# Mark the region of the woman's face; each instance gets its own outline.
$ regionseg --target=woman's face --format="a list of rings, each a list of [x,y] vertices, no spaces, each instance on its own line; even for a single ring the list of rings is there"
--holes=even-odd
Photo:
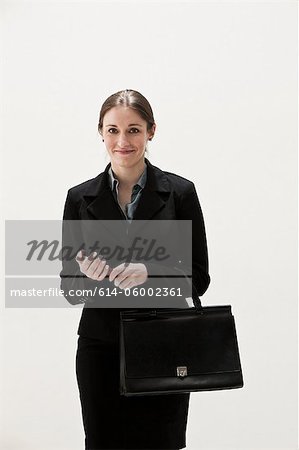
[[[139,165],[143,167],[144,159],[145,148],[148,138],[153,136],[155,127],[155,124],[150,132],[147,131],[147,122],[139,116],[137,112],[129,107],[122,106],[118,106],[112,108],[105,113],[103,120],[103,125],[102,134],[106,147],[111,159],[111,164],[113,169],[117,169],[117,167],[128,168],[132,168]]]

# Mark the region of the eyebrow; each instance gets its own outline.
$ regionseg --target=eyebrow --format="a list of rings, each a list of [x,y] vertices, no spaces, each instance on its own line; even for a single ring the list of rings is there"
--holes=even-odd
[[[140,124],[130,124],[127,126],[138,126],[142,127],[142,125]],[[117,127],[117,125],[111,124],[107,125],[106,126],[106,127],[113,126],[113,127]]]

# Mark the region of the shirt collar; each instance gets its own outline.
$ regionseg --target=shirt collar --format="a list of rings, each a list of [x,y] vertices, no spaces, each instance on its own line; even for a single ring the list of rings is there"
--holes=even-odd
[[[115,185],[118,187],[119,182],[117,178],[116,178],[112,169],[110,165],[110,167],[108,171],[109,177],[109,181],[111,189],[113,190]],[[147,166],[146,166],[143,172],[134,186],[135,187],[136,185],[140,186],[141,189],[143,189],[145,185],[147,177]]]

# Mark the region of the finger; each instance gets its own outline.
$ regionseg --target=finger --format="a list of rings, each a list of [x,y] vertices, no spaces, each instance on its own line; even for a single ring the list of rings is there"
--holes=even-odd
[[[134,281],[129,279],[129,278],[126,279],[118,286],[122,289],[130,289],[134,287],[135,285]]]
[[[85,257],[85,255],[82,249],[77,253],[76,257],[76,261],[80,264],[79,265],[84,261]]]
[[[111,281],[112,282],[115,278],[117,276],[122,272],[123,272],[125,268],[124,265],[125,264],[119,264],[121,265],[114,267],[116,268],[113,268],[109,276],[109,281]]]
[[[92,254],[85,258],[84,262],[82,264],[82,268],[85,272],[86,274],[89,269],[91,265],[92,264],[93,264],[97,257],[97,253],[95,252],[92,253]],[[93,269],[94,271],[94,268]]]
[[[109,264],[108,276],[109,275],[110,277],[110,274],[113,269]]]
[[[76,260],[79,265],[80,269],[81,272],[85,274],[86,274],[87,271],[91,262],[88,258],[88,257],[83,254],[85,253],[81,253],[79,252],[76,257]]]
[[[97,265],[94,270],[93,273],[93,278],[97,279],[99,275],[101,275],[102,272],[106,265],[106,260],[99,260],[98,258]]]
[[[114,283],[116,287],[120,286],[124,281],[125,279],[130,280],[130,278],[129,274],[124,271],[122,272],[114,279]]]
[[[102,259],[102,257],[97,255],[97,253],[95,252],[93,253],[87,257],[83,264],[86,264],[87,270],[89,275],[92,275],[93,273],[96,269],[99,263]]]
[[[97,279],[98,281],[102,281],[107,275],[109,270],[109,265],[106,265],[103,270],[101,274],[99,275]]]
[[[91,278],[96,279],[97,279],[98,275],[100,275],[102,271],[106,264],[106,260],[102,260],[98,258],[90,265],[90,266],[87,273]]]

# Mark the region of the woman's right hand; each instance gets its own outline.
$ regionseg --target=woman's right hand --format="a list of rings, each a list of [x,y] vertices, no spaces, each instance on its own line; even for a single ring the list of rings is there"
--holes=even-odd
[[[76,260],[79,265],[81,272],[87,276],[87,277],[97,281],[102,281],[110,272],[110,267],[106,264],[106,260],[102,259],[98,256],[96,252],[95,252],[88,256],[85,256],[81,249],[76,256]]]

